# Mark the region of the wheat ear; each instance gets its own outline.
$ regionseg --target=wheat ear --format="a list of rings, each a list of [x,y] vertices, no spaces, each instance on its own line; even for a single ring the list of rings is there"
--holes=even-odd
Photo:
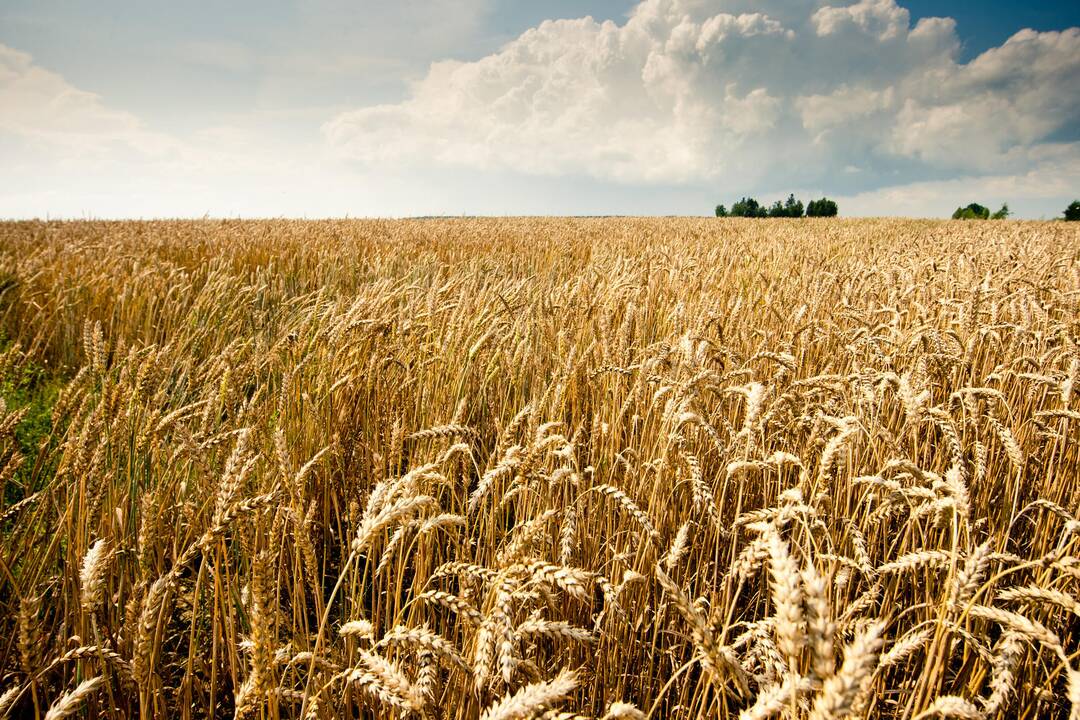
[[[505,696],[484,710],[480,720],[521,720],[531,716],[569,695],[576,687],[578,683],[576,672],[565,670],[552,680],[535,683],[525,686],[512,695]]]
[[[52,705],[45,716],[45,720],[61,720],[75,714],[80,708],[88,697],[98,689],[103,683],[102,677],[98,676],[83,681],[73,690],[63,696]]]

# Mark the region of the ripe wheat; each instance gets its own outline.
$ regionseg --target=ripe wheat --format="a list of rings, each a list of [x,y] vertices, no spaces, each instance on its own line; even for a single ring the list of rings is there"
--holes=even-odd
[[[1080,485],[1080,233],[1069,224],[1012,222],[983,225],[892,220],[750,221],[537,218],[496,220],[2,223],[0,237],[0,627],[11,645],[0,657],[0,717],[448,718],[749,719],[1080,717]]]

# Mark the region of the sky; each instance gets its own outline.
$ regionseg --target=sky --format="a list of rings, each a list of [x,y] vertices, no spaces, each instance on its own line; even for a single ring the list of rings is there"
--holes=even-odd
[[[314,0],[287,2],[5,0],[0,6],[0,217],[281,217],[550,214],[704,215],[747,194],[768,203],[787,196],[835,198],[843,215],[947,216],[959,205],[977,201],[994,209],[1006,201],[1017,217],[1054,218],[1080,193],[1080,3],[935,0],[549,0],[543,3],[505,0]]]

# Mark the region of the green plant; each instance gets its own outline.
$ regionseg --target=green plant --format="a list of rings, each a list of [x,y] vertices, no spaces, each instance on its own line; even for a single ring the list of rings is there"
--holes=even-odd
[[[53,433],[52,411],[65,379],[45,370],[40,364],[23,356],[18,347],[13,347],[9,345],[2,353],[11,360],[7,364],[7,369],[0,381],[0,398],[5,412],[18,415],[19,419],[10,432],[14,443],[11,450],[23,459],[3,488],[4,498],[8,501],[16,501],[35,489],[32,474],[38,463],[38,458],[43,442],[47,442]]]

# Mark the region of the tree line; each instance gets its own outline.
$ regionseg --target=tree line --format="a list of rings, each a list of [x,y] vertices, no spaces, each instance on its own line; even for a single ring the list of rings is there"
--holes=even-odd
[[[792,194],[786,200],[782,202],[778,200],[768,207],[761,204],[753,197],[744,197],[734,203],[729,210],[722,203],[715,207],[715,217],[748,217],[752,218],[801,217],[835,217],[838,213],[837,203],[827,198],[810,201],[805,205]],[[971,203],[964,207],[958,207],[951,216],[953,220],[998,220],[1007,219],[1012,213],[1007,203],[1003,203],[997,211],[992,213],[989,208],[978,203]],[[1080,221],[1080,200],[1075,200],[1065,208],[1063,219],[1067,221]]]
[[[729,211],[723,204],[716,205],[715,212],[716,217],[751,217],[755,218],[776,217],[832,217],[837,215],[838,211],[837,203],[824,197],[818,200],[811,200],[805,205],[791,193],[785,202],[778,201],[767,208],[759,203],[755,198],[744,197],[734,203]]]
[[[958,207],[951,217],[955,220],[989,219],[996,220],[1006,219],[1012,214],[1007,203],[1003,203],[999,210],[991,214],[989,208],[978,203],[971,203],[965,207]],[[1075,200],[1065,208],[1063,219],[1067,221],[1080,221],[1080,200]]]

